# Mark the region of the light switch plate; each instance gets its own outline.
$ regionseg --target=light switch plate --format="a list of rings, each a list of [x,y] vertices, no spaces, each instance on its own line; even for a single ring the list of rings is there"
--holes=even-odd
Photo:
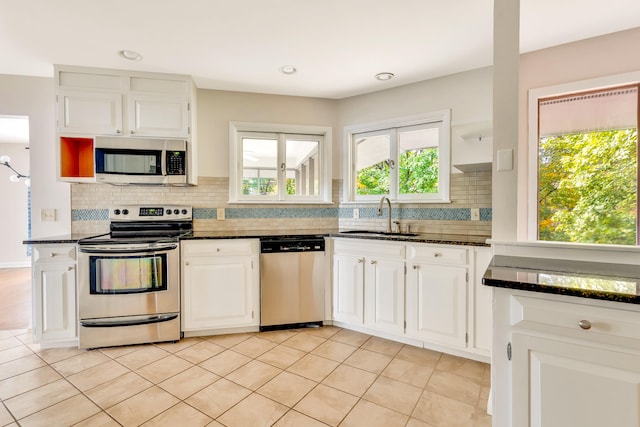
[[[497,150],[497,171],[511,171],[513,168],[513,151],[514,150],[510,149]]]
[[[355,219],[359,219],[359,208],[353,208],[353,218]]]
[[[216,210],[217,216],[217,220],[225,220],[225,208],[217,208],[217,212]]]
[[[474,221],[479,221],[480,219],[480,215],[479,208],[471,208],[471,220]]]
[[[56,220],[56,209],[51,208],[53,209],[41,209],[41,221],[46,222],[55,222]]]

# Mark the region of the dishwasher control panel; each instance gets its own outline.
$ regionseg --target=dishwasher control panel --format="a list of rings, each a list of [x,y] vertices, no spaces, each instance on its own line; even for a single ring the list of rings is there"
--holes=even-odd
[[[312,251],[321,252],[325,250],[325,243],[324,238],[310,237],[312,238],[300,236],[301,237],[287,237],[285,238],[271,237],[267,239],[261,240],[261,253],[293,252],[301,252]]]

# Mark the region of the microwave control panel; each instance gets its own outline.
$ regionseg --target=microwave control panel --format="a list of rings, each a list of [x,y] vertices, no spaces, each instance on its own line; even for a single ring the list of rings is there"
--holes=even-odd
[[[186,175],[186,151],[166,151],[166,171],[167,175]]]

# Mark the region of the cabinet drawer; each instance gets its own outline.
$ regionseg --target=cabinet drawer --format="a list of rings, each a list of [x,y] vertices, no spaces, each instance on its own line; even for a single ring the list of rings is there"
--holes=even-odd
[[[511,324],[516,327],[538,330],[548,330],[552,327],[555,332],[581,336],[585,338],[610,337],[626,338],[636,340],[640,340],[640,313],[634,311],[622,310],[572,303],[520,296],[511,296]]]
[[[364,239],[362,240],[348,238],[350,239],[336,239],[334,242],[334,253],[336,253],[379,258],[395,258],[404,259],[405,251],[405,244],[391,243]]]
[[[466,248],[445,246],[427,245],[409,245],[407,248],[407,256],[408,260],[412,261],[431,262],[443,264],[460,265],[465,265],[467,262],[468,251]]]
[[[219,240],[211,239],[213,240],[191,241],[182,241],[182,257],[199,256],[224,256],[247,255],[257,254],[259,251],[259,240],[255,239],[245,239]]]
[[[75,262],[76,258],[76,245],[33,245],[33,261],[39,263],[50,263],[71,262]]]

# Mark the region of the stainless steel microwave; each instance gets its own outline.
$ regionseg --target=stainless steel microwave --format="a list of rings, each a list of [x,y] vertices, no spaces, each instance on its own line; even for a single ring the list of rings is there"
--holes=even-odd
[[[179,140],[148,138],[109,137],[96,136],[95,141],[95,174],[97,182],[116,184],[170,184],[183,185],[187,184],[187,141]]]

